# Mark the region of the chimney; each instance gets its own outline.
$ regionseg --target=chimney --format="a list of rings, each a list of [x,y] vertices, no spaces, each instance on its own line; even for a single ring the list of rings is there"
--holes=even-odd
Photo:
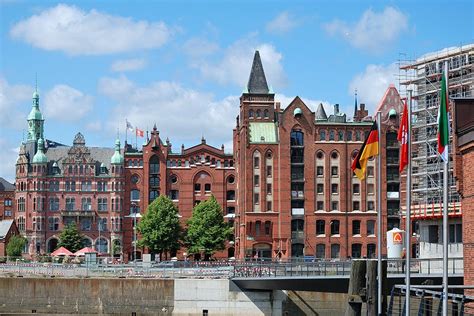
[[[365,110],[365,105],[366,104],[362,103],[360,105],[360,110],[363,111]]]
[[[335,104],[334,107],[334,115],[338,115],[339,113],[339,104]]]

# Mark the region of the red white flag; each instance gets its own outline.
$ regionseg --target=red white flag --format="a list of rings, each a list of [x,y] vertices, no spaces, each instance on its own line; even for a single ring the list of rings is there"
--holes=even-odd
[[[144,131],[137,128],[136,129],[136,136],[140,137],[144,137]]]
[[[408,137],[408,115],[407,102],[405,99],[405,102],[402,116],[397,138],[398,140],[401,144],[400,153],[399,170],[401,173],[407,164],[408,166],[408,158],[409,160],[408,153],[409,140]]]

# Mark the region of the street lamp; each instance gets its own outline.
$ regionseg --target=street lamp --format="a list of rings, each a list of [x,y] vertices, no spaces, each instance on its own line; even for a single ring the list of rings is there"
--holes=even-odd
[[[134,247],[134,251],[133,258],[136,263],[137,244],[137,233],[136,229],[137,223],[137,218],[141,218],[142,217],[141,213],[137,212],[136,206],[138,206],[134,203],[132,203],[131,207],[132,205],[131,212],[133,209],[133,213],[125,217],[133,218],[134,220],[134,224],[133,228],[134,234],[134,239],[133,243]]]

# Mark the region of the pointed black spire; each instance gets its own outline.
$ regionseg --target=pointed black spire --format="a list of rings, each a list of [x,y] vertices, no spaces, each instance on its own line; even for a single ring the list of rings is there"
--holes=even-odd
[[[260,56],[258,49],[255,53],[252,66],[250,75],[247,87],[248,93],[253,94],[268,94],[269,90],[266,79]]]

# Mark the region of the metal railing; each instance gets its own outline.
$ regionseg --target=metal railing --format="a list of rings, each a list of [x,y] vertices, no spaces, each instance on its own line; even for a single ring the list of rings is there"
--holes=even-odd
[[[114,263],[106,258],[101,258],[94,262],[70,263],[46,262],[25,262],[18,258],[9,260],[0,260],[0,275],[21,276],[36,276],[34,275],[65,277],[138,277],[161,278],[236,278],[277,277],[283,278],[304,277],[318,277],[349,276],[351,271],[351,260],[340,261],[336,260],[316,259],[293,260],[285,261],[258,260],[246,261],[216,261],[212,262],[190,261],[169,261],[145,263],[139,261],[126,264],[120,263]],[[424,275],[441,275],[443,270],[442,258],[434,259],[411,259],[410,270],[413,275],[419,274]],[[385,259],[387,263],[387,275],[404,275],[406,269],[404,259]],[[448,263],[450,275],[463,275],[463,258],[450,258]]]
[[[417,287],[415,286],[410,288],[410,315],[442,315],[442,292],[431,290],[425,287]],[[448,315],[474,315],[474,309],[472,305],[474,298],[460,294],[448,293]],[[387,316],[406,316],[406,285],[395,285],[392,289],[387,310]]]

